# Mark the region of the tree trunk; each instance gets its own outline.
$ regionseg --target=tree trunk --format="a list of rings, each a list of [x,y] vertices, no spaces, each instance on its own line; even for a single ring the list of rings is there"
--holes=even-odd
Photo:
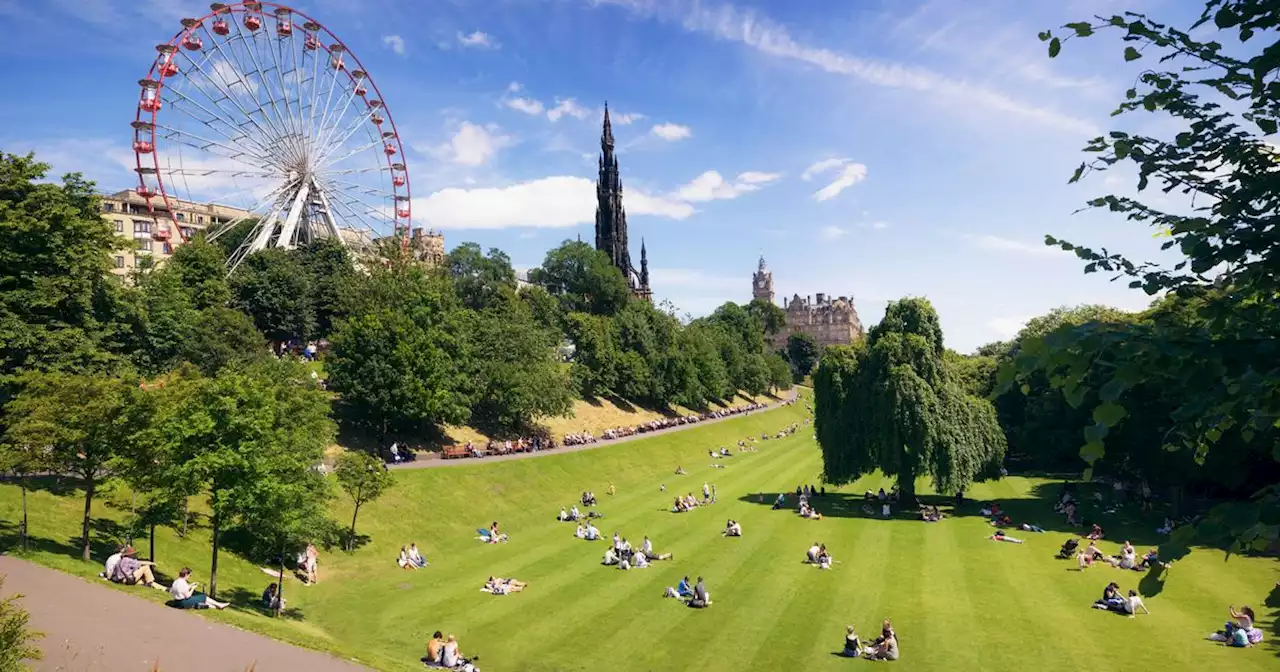
[[[87,562],[91,560],[90,530],[91,510],[91,506],[96,484],[95,479],[90,478],[86,480],[86,486],[82,525],[82,559]]]
[[[356,504],[354,510],[347,545],[348,553],[354,550],[356,527],[356,521],[359,509],[359,504]]]
[[[23,478],[19,480],[22,493],[22,520],[20,526],[20,541],[22,550],[28,550],[28,517],[26,480]]]
[[[220,522],[218,514],[214,513],[212,517],[212,554],[208,596],[216,600],[216,589],[219,543],[219,532]]]
[[[182,527],[179,534],[180,538],[185,538],[187,531],[189,515],[188,506],[189,508],[189,498],[183,497],[182,516]]]
[[[915,479],[913,474],[900,473],[897,478],[897,482],[899,489],[898,509],[904,509],[907,505],[918,506],[918,502],[916,498]]]
[[[153,521],[150,526],[149,535],[149,558],[152,562],[156,562],[155,547],[155,532],[156,526]]]
[[[275,617],[279,617],[284,603],[284,591],[285,559],[286,550],[287,546],[282,545],[282,550],[280,556],[279,573],[277,587],[277,601],[273,608]]]

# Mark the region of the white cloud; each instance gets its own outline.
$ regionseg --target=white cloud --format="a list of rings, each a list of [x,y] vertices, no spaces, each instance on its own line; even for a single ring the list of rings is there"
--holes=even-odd
[[[802,180],[809,180],[818,175],[838,170],[835,179],[826,186],[813,193],[813,199],[817,201],[825,201],[835,197],[845,189],[865,179],[867,174],[867,167],[860,163],[853,163],[849,158],[832,158],[816,162],[808,167],[801,175]]]
[[[717,171],[711,170],[703,173],[678,189],[674,195],[681,200],[691,202],[732,199],[746,193],[758,190],[764,185],[777,179],[780,174],[751,171],[742,173],[732,182],[724,179]]]
[[[1007,94],[964,80],[954,79],[930,70],[888,61],[870,59],[797,42],[786,27],[752,10],[741,10],[730,4],[714,5],[710,2],[667,4],[646,0],[589,0],[593,4],[607,4],[625,7],[641,15],[680,24],[685,30],[709,35],[717,39],[740,43],[766,55],[807,64],[829,73],[848,77],[876,86],[921,92],[944,104],[964,106],[1003,114],[1071,133],[1092,136],[1098,134],[1096,126],[1088,121],[1045,107],[1014,98]]]
[[[868,227],[879,230],[889,228],[889,223],[884,221],[876,221],[870,223]]]
[[[1057,247],[1052,247],[1041,244],[1033,244],[988,234],[984,234],[975,238],[981,248],[990,250],[1011,252],[1035,256],[1050,256],[1060,258],[1075,258]]]
[[[529,98],[517,97],[519,98],[509,98],[503,100],[503,105],[511,109],[530,115],[540,115],[544,109],[542,103],[537,100]]]
[[[556,98],[556,106],[547,110],[547,115],[548,119],[554,122],[559,120],[563,116],[570,116],[580,120],[585,119],[590,115],[590,111],[578,104],[574,98],[562,99]]]
[[[227,90],[236,95],[256,94],[259,88],[259,83],[253,78],[242,74],[240,70],[225,60],[215,59],[211,67],[212,73],[211,80],[217,84],[218,88]]]
[[[652,126],[651,133],[654,135],[665,140],[672,141],[676,141],[687,138],[691,136],[691,129],[687,126],[671,123],[664,123]]]
[[[515,227],[560,228],[576,226],[594,221],[596,198],[594,181],[586,178],[569,176],[553,176],[507,186],[471,189],[449,188],[436,192],[425,198],[414,199],[413,210],[425,225],[449,229],[497,229]],[[628,191],[625,201],[628,215],[651,215],[675,219],[683,219],[694,213],[693,206],[667,198],[651,196],[642,192]]]
[[[986,322],[986,327],[997,334],[1000,339],[1009,339],[1014,337],[1026,324],[1032,318],[1023,316],[1017,316],[1015,317],[1002,317],[992,319]]]
[[[404,39],[398,35],[389,35],[382,38],[383,44],[391,49],[395,54],[404,56],[406,52]]]
[[[457,33],[457,39],[460,44],[465,47],[470,47],[496,49],[502,47],[491,35],[478,30],[469,34]]]
[[[433,153],[454,163],[470,166],[478,166],[484,164],[502,149],[512,144],[512,137],[499,134],[499,129],[496,125],[482,126],[464,120],[449,142],[437,148]]]
[[[520,91],[522,87],[519,82],[513,81],[507,86],[507,91],[512,93]]]
[[[823,228],[820,233],[820,237],[824,240],[829,241],[837,240],[844,237],[848,233],[846,229],[832,225]]]
[[[645,114],[637,113],[615,113],[610,115],[612,123],[624,126],[646,118]]]

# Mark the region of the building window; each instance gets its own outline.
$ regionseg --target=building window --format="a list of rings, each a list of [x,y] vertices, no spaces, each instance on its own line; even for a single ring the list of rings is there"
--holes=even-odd
[[[114,222],[114,226],[115,232],[120,233],[124,232],[124,224],[123,220],[117,219]]]
[[[164,242],[162,245],[163,254],[168,255],[172,255],[172,245],[168,242]]]
[[[151,230],[151,222],[144,220],[133,220],[133,230],[135,234],[142,233],[150,234]]]
[[[185,221],[184,214],[185,213],[176,213],[176,217],[177,221],[182,222],[180,221]]]
[[[125,264],[125,258],[122,256],[115,256],[114,260],[116,268],[124,268]]]
[[[184,238],[189,239],[195,235],[195,229],[191,227],[180,227],[181,234]]]
[[[102,207],[104,212],[114,212],[114,204],[110,202],[103,202]]]
[[[152,249],[152,241],[149,239],[137,239],[137,249],[141,251],[146,251],[150,252]]]
[[[204,224],[204,217],[202,216],[197,216],[196,221],[197,219],[197,224]]]

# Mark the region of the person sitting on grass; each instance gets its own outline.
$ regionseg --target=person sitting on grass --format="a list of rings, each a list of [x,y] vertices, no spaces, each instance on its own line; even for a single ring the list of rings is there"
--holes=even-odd
[[[441,665],[446,668],[466,670],[466,672],[480,672],[474,665],[475,658],[470,659],[466,659],[460,650],[456,637],[450,633],[442,648]]]
[[[1136,552],[1132,545],[1127,540],[1123,549],[1120,554],[1115,565],[1122,569],[1139,570]]]
[[[676,588],[677,595],[681,598],[689,598],[693,597],[693,589],[690,584],[689,577],[685,575]]]
[[[1106,556],[1100,550],[1097,546],[1095,541],[1091,541],[1085,550],[1085,552],[1089,557],[1091,561],[1102,560],[1107,560]]]
[[[279,587],[277,583],[270,583],[263,593],[261,599],[262,606],[266,609],[272,611],[284,611],[286,602],[279,594]]]
[[[410,560],[406,547],[402,546],[396,562],[401,569],[410,570],[415,570],[419,567]]]
[[[619,556],[614,548],[608,548],[604,554],[602,564],[606,566],[614,565],[619,563]]]
[[[1158,551],[1157,547],[1152,547],[1142,558],[1138,566],[1140,568],[1145,569],[1149,569],[1162,564],[1159,560]]]
[[[824,545],[822,545],[818,557],[818,567],[821,569],[831,569],[834,560],[828,552]]]
[[[870,660],[889,661],[895,661],[899,659],[899,650],[896,635],[891,631],[880,643],[866,654],[866,658]]]
[[[734,520],[729,519],[723,532],[722,531],[723,536],[730,537],[741,537],[742,533],[741,524]]]
[[[1163,526],[1157,529],[1157,533],[1164,535],[1170,535],[1173,530],[1175,525],[1172,519],[1166,516]]]
[[[114,582],[130,585],[141,585],[162,590],[166,589],[156,582],[152,570],[154,562],[136,560],[136,550],[131,546],[126,546],[121,552],[121,557],[116,565],[114,574],[112,578]]]
[[[569,513],[570,519],[576,521],[582,518],[582,515],[577,505],[573,505]]]
[[[495,595],[503,595],[514,592],[520,592],[527,586],[527,582],[522,582],[509,578],[501,578],[497,579],[491,576],[486,583],[484,589]]]
[[[557,516],[557,520],[560,522],[565,522],[571,520],[567,511],[563,506]]]
[[[1095,541],[1103,538],[1104,534],[1103,530],[1099,524],[1093,523],[1091,531],[1087,538]]]
[[[999,541],[1020,544],[1025,542],[1023,540],[1006,535],[1003,530],[995,530],[997,531],[987,538],[991,540]]]
[[[817,564],[819,553],[821,552],[822,546],[817,540],[812,545],[806,552],[806,562],[810,564]]]
[[[1097,600],[1093,605],[1094,608],[1116,612],[1123,612],[1125,600],[1120,594],[1118,583],[1112,582],[1105,586],[1101,599]]]
[[[443,635],[440,631],[436,631],[429,642],[427,653],[421,660],[424,664],[434,667],[441,665],[443,649],[445,642]]]
[[[489,529],[486,541],[489,543],[494,543],[505,542],[508,538],[506,534],[500,532],[498,521],[493,521]]]
[[[882,504],[881,513],[882,517],[887,518],[891,517],[891,508],[890,503],[886,502]]]
[[[188,580],[192,572],[190,568],[184,566],[180,571],[178,577],[169,588],[169,592],[173,599],[169,602],[171,606],[182,609],[211,608],[222,610],[228,607],[229,603],[216,601],[202,593],[195,591],[195,585]]]
[[[649,567],[649,560],[643,552],[634,552],[631,557],[631,565],[637,569]]]
[[[694,608],[704,608],[708,607],[712,604],[709,598],[709,594],[706,589],[703,577],[699,576],[693,590],[693,596],[687,605]]]
[[[772,507],[772,510],[776,510],[780,509],[785,508],[785,493],[779,493]]]
[[[676,474],[674,475],[685,475],[686,473],[682,466],[678,466],[674,473]]]
[[[860,656],[863,649],[862,645],[853,625],[847,626],[847,633],[844,640],[842,656],[856,658]]]
[[[1134,590],[1129,590],[1128,596],[1123,605],[1125,613],[1131,618],[1135,618],[1139,609],[1145,614],[1149,615],[1150,613],[1143,602],[1141,596]]]
[[[415,543],[411,543],[408,550],[409,559],[411,563],[420,568],[424,567],[429,564],[421,554]]]
[[[99,576],[110,581],[114,581],[115,570],[122,556],[122,553],[125,547],[117,546],[115,552],[106,559],[104,566],[104,570]]]
[[[1082,571],[1092,566],[1094,559],[1092,555],[1086,550],[1082,549],[1078,553],[1076,557],[1078,565],[1078,570]]]
[[[592,523],[588,522],[587,526],[585,539],[593,541],[602,539],[599,530]]]

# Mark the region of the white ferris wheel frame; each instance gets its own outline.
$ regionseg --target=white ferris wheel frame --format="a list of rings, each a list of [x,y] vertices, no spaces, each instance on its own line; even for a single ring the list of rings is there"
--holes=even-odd
[[[205,17],[182,19],[183,29],[155,49],[159,52],[141,86],[133,129],[137,194],[145,199],[153,221],[152,236],[158,240],[188,240],[177,206],[173,182],[190,177],[273,180],[275,187],[266,192],[246,190],[258,201],[242,216],[209,231],[211,240],[251,217],[258,222],[228,259],[228,274],[248,255],[269,247],[292,248],[318,238],[333,237],[354,248],[369,245],[386,228],[406,246],[411,229],[411,186],[398,130],[377,86],[359,60],[336,35],[308,15],[275,2],[213,3]],[[184,167],[183,148],[239,165],[225,168]],[[342,167],[348,159],[365,155],[373,150],[385,157],[376,165]],[[199,133],[166,121],[177,110],[202,126]],[[177,151],[178,167],[160,165],[162,143],[170,143]],[[376,172],[387,188],[378,189],[352,180]],[[363,128],[372,141],[348,150],[347,143]],[[302,40],[302,48],[289,47],[291,62],[279,42]],[[236,41],[253,47],[232,56]],[[309,102],[302,99],[308,83],[312,96]],[[218,72],[220,64],[228,64],[233,72]],[[166,85],[166,79],[182,76],[176,84]],[[163,203],[164,213],[156,212],[156,199]],[[370,204],[365,196],[383,201]],[[274,80],[264,73],[275,70]]]

